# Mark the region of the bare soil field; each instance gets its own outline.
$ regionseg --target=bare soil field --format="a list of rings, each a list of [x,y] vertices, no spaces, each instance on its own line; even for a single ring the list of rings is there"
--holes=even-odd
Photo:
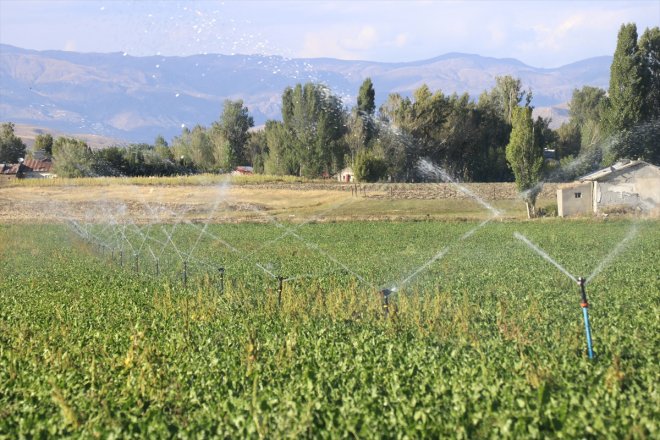
[[[71,220],[94,222],[119,222],[130,221],[138,223],[165,222],[266,222],[274,220],[295,222],[308,221],[455,219],[481,219],[492,215],[467,193],[470,192],[498,209],[504,218],[521,218],[525,216],[524,204],[519,198],[514,185],[509,183],[452,185],[447,184],[345,184],[330,182],[326,183],[285,183],[190,185],[137,185],[117,184],[97,186],[56,185],[34,186],[11,185],[0,187],[0,223],[47,223]],[[537,205],[542,207],[554,203],[555,185],[546,185]]]

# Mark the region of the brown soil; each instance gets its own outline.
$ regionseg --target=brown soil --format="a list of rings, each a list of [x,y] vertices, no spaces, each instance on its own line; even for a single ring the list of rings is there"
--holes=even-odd
[[[458,218],[463,215],[469,218],[482,218],[488,214],[474,202],[469,195],[450,184],[354,184],[322,183],[287,184],[283,183],[224,186],[148,186],[119,184],[107,186],[0,186],[0,223],[27,223],[60,222],[70,220],[92,222],[135,222],[140,223],[163,222],[236,222],[243,221],[266,222],[276,218],[280,221],[322,221],[436,218]],[[465,184],[466,189],[490,203],[506,203],[506,207],[521,205],[514,185],[506,183],[486,184]],[[553,200],[555,188],[547,185],[539,199]]]

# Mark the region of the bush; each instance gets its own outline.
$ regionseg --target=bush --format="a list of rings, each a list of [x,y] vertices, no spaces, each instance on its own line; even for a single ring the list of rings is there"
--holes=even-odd
[[[357,154],[353,168],[354,169],[355,177],[359,182],[375,182],[384,177],[387,171],[387,166],[384,160],[375,156],[371,152],[363,151]]]

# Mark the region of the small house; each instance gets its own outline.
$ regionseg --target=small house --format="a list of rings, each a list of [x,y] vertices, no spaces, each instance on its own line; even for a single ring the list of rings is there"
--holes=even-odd
[[[253,168],[254,167],[248,166],[237,166],[235,170],[231,173],[234,175],[251,175],[254,173]]]
[[[558,215],[563,217],[575,215],[582,215],[601,212],[614,209],[633,210],[649,212],[660,206],[660,168],[640,160],[622,160],[611,166],[586,175],[580,178],[575,182],[565,185],[557,190]]]
[[[339,182],[352,182],[355,180],[354,173],[351,167],[346,167],[337,174],[337,178]]]
[[[0,177],[4,180],[10,180],[14,178],[51,178],[56,176],[52,172],[52,162],[48,160],[24,159],[26,160],[19,159],[19,163],[13,164],[0,163]]]
[[[18,177],[21,170],[21,164],[16,164],[0,163],[0,181],[7,181]]]
[[[52,171],[53,162],[47,159],[42,160],[32,159],[25,159],[22,164],[23,168],[23,177],[28,178],[52,178],[56,176]]]

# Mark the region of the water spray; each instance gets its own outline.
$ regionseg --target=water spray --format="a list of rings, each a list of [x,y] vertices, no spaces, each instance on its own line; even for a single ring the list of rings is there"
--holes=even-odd
[[[591,331],[589,320],[588,309],[589,306],[586,294],[585,287],[586,279],[580,276],[577,280],[579,286],[581,290],[581,302],[580,304],[582,308],[584,320],[587,344],[589,359],[593,359],[594,355],[593,353]]]

